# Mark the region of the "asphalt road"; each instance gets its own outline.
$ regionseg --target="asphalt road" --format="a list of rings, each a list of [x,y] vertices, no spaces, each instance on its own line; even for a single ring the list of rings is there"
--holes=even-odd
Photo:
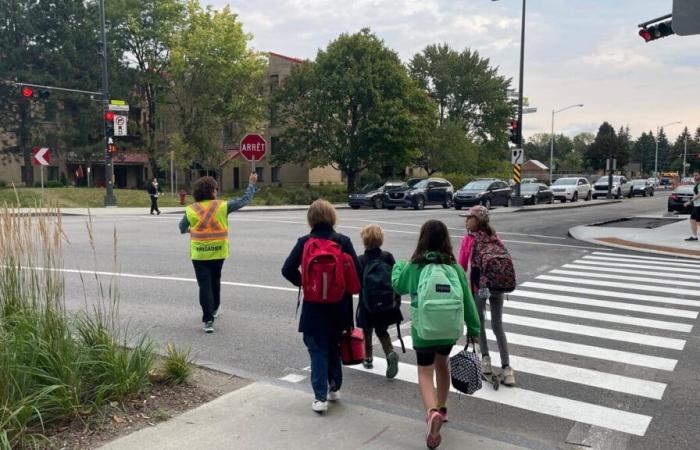
[[[519,289],[506,306],[506,325],[519,388],[501,388],[497,393],[486,385],[475,398],[453,395],[450,401],[450,425],[531,447],[561,447],[567,441],[607,448],[697,448],[700,436],[697,406],[700,402],[700,353],[696,323],[700,300],[693,292],[697,262],[684,266],[662,260],[637,259],[642,254],[608,249],[573,240],[566,232],[572,226],[640,214],[666,211],[664,194],[649,198],[636,198],[616,204],[574,209],[492,214],[492,221],[511,251],[518,274]],[[295,323],[296,290],[280,276],[281,265],[299,236],[308,232],[304,212],[234,212],[230,217],[231,256],[223,268],[222,312],[213,335],[202,334],[194,273],[188,257],[188,238],[176,229],[181,216],[148,216],[146,209],[143,216],[94,217],[90,233],[84,217],[65,217],[63,223],[69,242],[65,247],[65,269],[104,272],[98,277],[106,287],[112,280],[118,288],[121,318],[134,331],[146,331],[160,344],[191,345],[196,358],[253,378],[298,383],[308,389],[308,357]],[[366,223],[378,223],[385,229],[385,248],[401,260],[411,256],[421,224],[429,218],[443,219],[450,229],[456,249],[464,233],[464,220],[457,211],[433,208],[424,210],[341,210],[338,231],[350,236],[359,254],[363,250],[358,231]],[[382,375],[346,368],[343,392],[347,400],[399,414],[419,416],[420,397],[415,382],[415,356],[410,348],[401,358],[402,366],[397,380],[389,382]],[[75,310],[93,306],[97,282],[93,274],[66,273],[68,307]],[[638,281],[605,279],[606,274],[631,276],[643,269],[651,290],[637,290]],[[566,274],[572,271],[587,272],[586,276]],[[497,355],[496,343],[491,344],[491,355]],[[381,358],[376,358],[377,372],[381,371]],[[629,264],[617,271],[617,263]],[[404,336],[410,335],[405,321]]]

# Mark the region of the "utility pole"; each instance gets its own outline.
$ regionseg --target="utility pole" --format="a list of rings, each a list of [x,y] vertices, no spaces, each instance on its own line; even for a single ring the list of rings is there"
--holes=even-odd
[[[108,112],[109,102],[109,88],[107,60],[107,49],[105,19],[105,7],[104,0],[100,0],[101,40],[102,79],[102,89],[103,117]],[[104,200],[104,206],[116,206],[116,199],[113,192],[114,172],[112,157],[112,153],[108,150],[110,137],[108,134],[108,128],[106,120],[103,120],[104,126],[104,145],[103,149],[105,153],[105,176],[106,194]]]
[[[682,179],[686,177],[687,153],[687,151],[688,133],[685,133],[684,146],[683,162]]]

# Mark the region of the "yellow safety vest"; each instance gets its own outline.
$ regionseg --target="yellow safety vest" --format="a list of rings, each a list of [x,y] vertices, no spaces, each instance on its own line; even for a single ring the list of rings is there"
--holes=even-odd
[[[229,256],[228,231],[227,208],[226,202],[215,200],[210,200],[194,203],[186,208],[186,214],[190,227],[190,252],[192,260],[207,260],[224,259]]]

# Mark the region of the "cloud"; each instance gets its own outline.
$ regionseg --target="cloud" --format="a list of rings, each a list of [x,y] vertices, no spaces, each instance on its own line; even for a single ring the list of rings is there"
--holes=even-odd
[[[607,49],[602,49],[579,59],[578,62],[595,66],[604,66],[610,69],[620,69],[624,70],[648,65],[653,62],[650,57],[642,53],[636,52],[631,49],[619,48],[613,49],[609,48]]]

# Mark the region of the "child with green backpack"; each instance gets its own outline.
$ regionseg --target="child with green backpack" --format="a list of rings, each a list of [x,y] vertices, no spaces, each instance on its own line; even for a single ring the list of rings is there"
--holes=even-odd
[[[450,385],[449,354],[462,333],[465,322],[467,326],[467,342],[476,343],[480,332],[480,323],[477,311],[465,273],[454,257],[448,229],[442,221],[428,220],[421,228],[416,248],[409,262],[399,261],[395,264],[392,273],[392,285],[397,294],[411,294],[411,333],[418,366],[418,380],[422,398],[427,414],[426,444],[431,450],[441,444],[440,428],[447,417],[446,403]],[[434,377],[437,381],[437,390],[434,382]]]

